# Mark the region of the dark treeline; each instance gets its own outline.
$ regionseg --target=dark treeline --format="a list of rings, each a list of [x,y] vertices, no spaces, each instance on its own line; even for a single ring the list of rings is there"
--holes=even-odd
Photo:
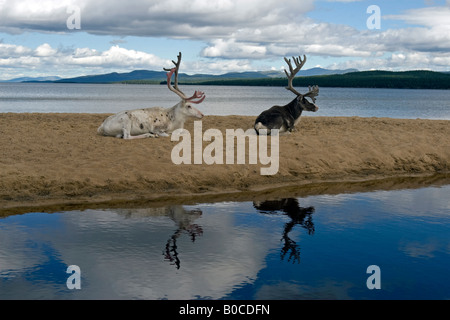
[[[323,87],[339,87],[372,88],[429,89],[450,89],[450,73],[445,73],[429,71],[409,71],[401,72],[379,71],[365,71],[361,72],[354,72],[343,74],[298,77],[294,79],[293,86],[304,87],[311,85],[317,85]],[[200,81],[179,82],[181,84],[222,85],[251,86],[286,86],[287,82],[286,78],[259,78],[255,79],[215,79]],[[149,81],[145,80],[133,80],[121,82],[132,84],[155,84],[154,80]],[[159,82],[164,85],[167,82]]]
[[[389,72],[387,71],[367,71],[365,72],[357,72],[342,74],[318,76],[300,77],[295,78],[293,82],[294,86],[303,87],[311,85],[317,85],[323,87],[343,87],[366,88],[381,88],[440,89],[450,89],[450,74],[428,71]],[[287,82],[286,78],[271,78],[269,79],[243,79],[213,80],[205,81],[200,84],[206,85],[223,85],[256,86],[285,86]]]

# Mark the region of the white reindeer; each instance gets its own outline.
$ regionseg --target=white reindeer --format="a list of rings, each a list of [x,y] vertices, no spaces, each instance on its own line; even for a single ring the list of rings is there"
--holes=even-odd
[[[110,136],[126,139],[134,139],[163,136],[164,138],[177,129],[182,129],[187,118],[192,117],[201,119],[204,115],[190,104],[200,104],[205,98],[204,92],[199,91],[195,91],[194,95],[188,98],[178,87],[178,72],[181,60],[181,51],[177,57],[178,61],[172,61],[176,68],[168,69],[164,68],[165,71],[169,71],[167,74],[167,84],[169,89],[180,97],[181,101],[171,108],[166,109],[159,107],[122,111],[106,118],[97,131],[99,135]],[[174,88],[171,84],[171,76],[175,73]]]

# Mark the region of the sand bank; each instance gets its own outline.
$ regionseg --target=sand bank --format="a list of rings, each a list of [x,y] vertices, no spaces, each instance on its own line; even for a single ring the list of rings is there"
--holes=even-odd
[[[429,176],[437,173],[446,174],[450,172],[450,120],[409,120],[384,118],[304,117],[300,123],[298,131],[279,138],[279,169],[277,174],[264,176],[260,174],[261,164],[208,164],[175,165],[171,158],[172,149],[179,143],[166,138],[134,140],[130,141],[97,135],[97,128],[108,115],[102,114],[0,114],[0,208],[40,205],[95,203],[113,201],[159,200],[185,196],[215,196],[232,193],[236,194],[285,187],[315,185],[325,182],[342,184],[346,182],[414,176]],[[207,116],[202,121],[202,129],[217,128],[225,135],[226,129],[247,129],[253,126],[254,117],[236,116]],[[193,122],[188,122],[184,127],[193,133]],[[204,149],[211,142],[203,142]]]

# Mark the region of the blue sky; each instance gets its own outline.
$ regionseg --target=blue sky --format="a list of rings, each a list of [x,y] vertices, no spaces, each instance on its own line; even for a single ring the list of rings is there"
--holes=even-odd
[[[170,0],[159,1],[139,0],[40,0],[0,0],[0,80],[26,76],[47,76],[54,75],[65,77],[112,72],[125,72],[137,69],[161,70],[169,66],[180,50],[183,54],[181,72],[220,74],[235,71],[266,70],[281,70],[284,66],[283,56],[307,55],[308,61],[304,68],[321,67],[332,69],[355,68],[361,70],[379,69],[390,70],[427,69],[450,72],[450,0],[400,0],[396,1],[356,0]],[[380,28],[368,28],[367,19],[379,19]],[[379,18],[373,11],[367,12],[368,7],[374,5],[379,8]],[[67,22],[74,24],[78,22],[80,29],[68,29]]]

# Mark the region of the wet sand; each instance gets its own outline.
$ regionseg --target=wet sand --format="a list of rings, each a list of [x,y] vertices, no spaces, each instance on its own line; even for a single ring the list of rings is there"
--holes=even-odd
[[[171,157],[172,149],[180,143],[166,138],[151,138],[131,141],[97,135],[97,128],[108,115],[104,114],[44,114],[8,113],[0,115],[0,208],[60,205],[75,205],[129,201],[162,201],[178,198],[200,198],[219,199],[225,195],[231,199],[257,191],[261,193],[280,188],[317,187],[327,183],[344,192],[355,182],[384,181],[391,178],[442,176],[447,179],[450,168],[450,120],[412,120],[380,118],[303,117],[296,132],[279,138],[279,169],[276,175],[260,175],[260,168],[269,165],[249,164],[248,158],[244,164],[174,164]],[[226,154],[226,129],[247,129],[253,126],[254,117],[238,116],[206,116],[202,121],[203,132],[210,128],[218,129],[223,133],[224,141],[223,153]],[[193,134],[193,122],[189,121],[185,127]],[[204,140],[203,149],[211,143]]]

